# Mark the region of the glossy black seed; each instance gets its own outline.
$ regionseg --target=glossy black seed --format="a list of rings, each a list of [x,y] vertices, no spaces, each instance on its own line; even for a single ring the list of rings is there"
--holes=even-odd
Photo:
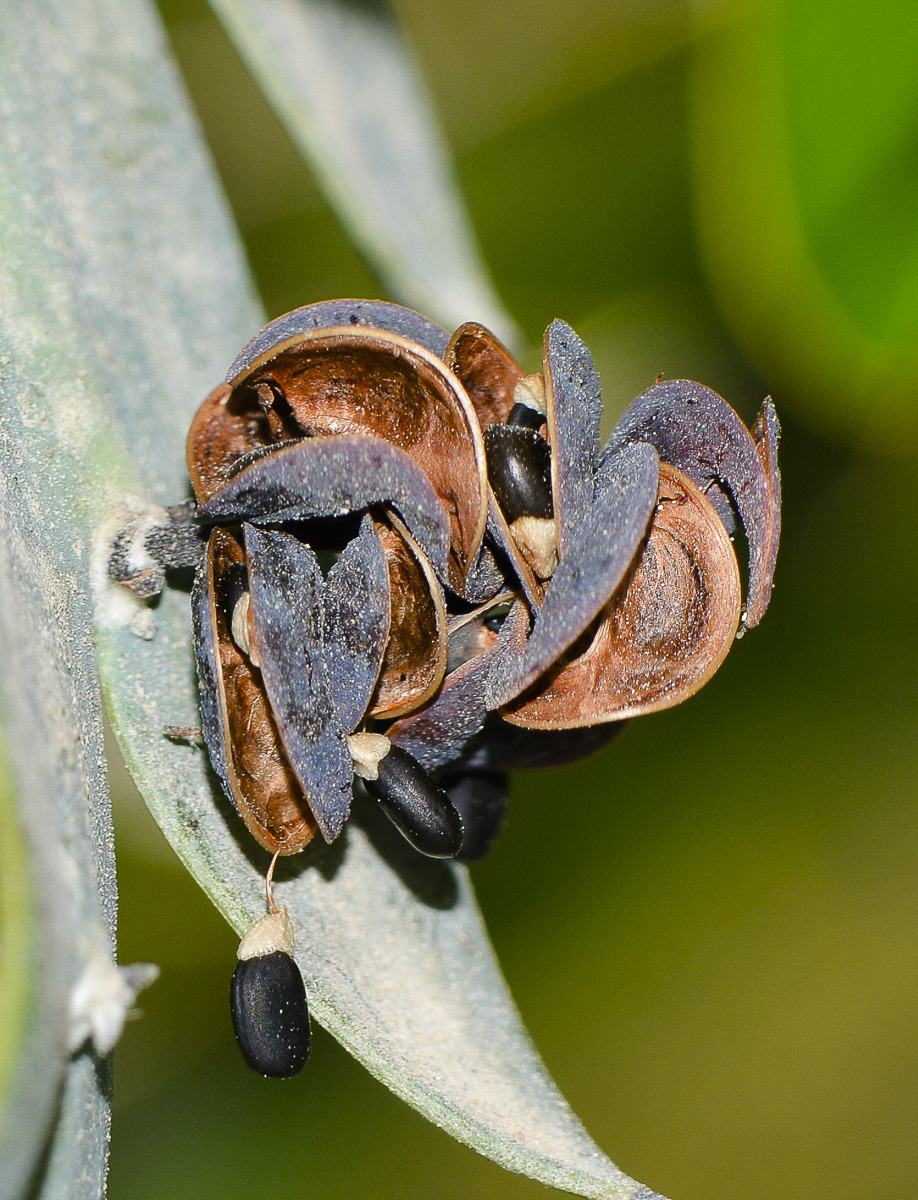
[[[474,862],[483,858],[490,850],[504,824],[508,805],[508,788],[506,774],[500,771],[477,770],[443,776],[441,783],[463,822],[463,841],[461,851],[456,857],[462,862]]]
[[[545,414],[527,405],[520,403],[515,403],[507,416],[506,424],[512,426],[522,426],[537,431],[547,422]]]
[[[414,757],[394,744],[378,765],[378,780],[364,780],[365,789],[373,796],[406,839],[422,854],[437,858],[453,858],[461,851],[463,839],[463,824],[445,792],[436,785]]]
[[[485,446],[489,481],[506,520],[511,523],[523,515],[549,519],[553,514],[551,475],[551,450],[545,439],[531,429],[521,426],[493,424],[485,431]]]
[[[238,962],[232,978],[230,1000],[234,1031],[245,1061],[253,1070],[269,1078],[286,1078],[294,1076],[305,1066],[310,1053],[311,1035],[305,988],[299,969],[290,955],[279,951]]]

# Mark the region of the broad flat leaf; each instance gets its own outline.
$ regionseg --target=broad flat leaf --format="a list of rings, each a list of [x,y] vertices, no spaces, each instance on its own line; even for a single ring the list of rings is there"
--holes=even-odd
[[[519,340],[515,327],[493,291],[472,234],[426,91],[398,25],[384,0],[351,3],[340,0],[212,0],[212,6],[292,138],[309,160],[340,217],[396,296],[452,328],[474,317],[511,342]]]
[[[265,864],[216,788],[201,750],[168,741],[163,726],[198,722],[188,594],[168,591],[153,610],[107,579],[108,544],[128,517],[186,494],[183,441],[193,410],[260,321],[225,212],[147,6],[138,0],[20,2],[6,14],[17,39],[0,43],[4,143],[1,175],[0,336],[2,348],[0,584],[5,716],[26,832],[36,832],[29,866],[55,932],[38,956],[41,1004],[33,1017],[39,1040],[23,1044],[41,1047],[42,1070],[21,1072],[5,1106],[15,1119],[17,1192],[45,1147],[60,1082],[64,1087],[62,1112],[45,1160],[43,1197],[99,1196],[103,1185],[107,1126],[105,1074],[86,1053],[67,1064],[63,1025],[64,1003],[94,939],[109,954],[115,892],[100,737],[98,686],[92,663],[89,588],[93,580],[99,663],[116,734],[152,813],[191,872],[240,933],[262,911]],[[650,1197],[599,1153],[544,1073],[499,975],[464,870],[403,860],[401,839],[367,806],[333,848],[315,847],[283,872],[276,888],[301,933],[299,958],[318,1018],[391,1088],[444,1128],[505,1166],[588,1196]]]

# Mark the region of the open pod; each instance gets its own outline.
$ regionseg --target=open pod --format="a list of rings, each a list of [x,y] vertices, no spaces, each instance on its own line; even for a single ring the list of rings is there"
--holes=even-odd
[[[389,632],[389,575],[384,550],[370,517],[364,520],[324,579],[313,549],[293,534],[243,524],[241,533],[221,528],[213,530],[194,588],[194,627],[204,733],[211,759],[225,790],[255,837],[266,849],[287,855],[303,849],[319,827],[327,842],[338,836],[350,811],[354,768],[347,738],[363,720],[378,679]]]
[[[532,688],[500,711],[506,720],[533,729],[572,729],[633,717],[675,705],[693,694],[713,675],[728,652],[740,622],[741,598],[739,571],[729,536],[710,502],[684,474],[668,464],[661,464],[658,501],[647,536],[625,580],[589,631]]]
[[[252,395],[237,395],[223,382],[208,395],[195,414],[186,443],[186,458],[189,475],[198,505],[207,502],[225,485],[238,461],[252,452],[271,443],[273,439],[270,423]]]
[[[740,521],[748,544],[749,558],[744,625],[751,628],[760,622],[769,604],[780,536],[781,516],[781,485],[777,459],[780,428],[772,400],[766,397],[751,432],[721,395],[689,379],[659,382],[636,399],[623,415],[612,436],[607,452],[635,441],[650,441],[658,448],[661,458],[684,471],[707,495],[730,533]]]
[[[383,548],[388,572],[390,605],[389,635],[384,651],[379,677],[369,713],[371,717],[393,719],[421,707],[439,687],[447,667],[447,617],[442,590],[426,557],[418,544],[395,514],[390,512],[385,520],[376,522],[375,529]]]
[[[273,853],[293,854],[306,847],[318,827],[297,778],[289,765],[260,673],[239,646],[232,630],[233,617],[242,596],[248,592],[248,573],[244,546],[238,532],[219,528],[212,531],[205,558],[196,577],[192,600],[193,623],[203,731],[211,761],[225,790],[258,843]]]
[[[457,329],[450,339],[444,355],[445,362],[461,381],[474,407],[480,426],[484,431],[490,424],[506,422],[517,396],[517,389],[525,377],[523,371],[510,352],[492,332],[477,322],[468,322]]]
[[[280,340],[264,348],[228,380],[233,396],[247,410],[256,404],[265,415],[275,441],[347,434],[370,435],[399,448],[413,460],[428,478],[447,515],[450,527],[448,581],[460,596],[484,535],[487,512],[483,442],[475,411],[459,380],[429,348],[394,331],[341,325],[289,333],[287,327],[276,330]]]

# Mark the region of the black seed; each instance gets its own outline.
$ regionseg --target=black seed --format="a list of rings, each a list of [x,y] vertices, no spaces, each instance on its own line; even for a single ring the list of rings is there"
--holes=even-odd
[[[507,776],[504,772],[489,770],[476,770],[458,774],[444,775],[441,782],[462,821],[464,830],[462,847],[457,859],[466,862],[478,861],[488,853],[503,826],[508,806]]]
[[[483,623],[484,627],[490,631],[498,634],[510,612],[511,605],[507,604],[495,608],[484,618]]]
[[[546,423],[546,415],[527,405],[520,403],[515,403],[506,419],[506,424],[510,426],[522,426],[537,431]]]
[[[520,426],[493,424],[485,431],[485,446],[489,481],[505,518],[510,524],[523,515],[550,519],[553,514],[551,475],[551,450],[545,439],[530,429]]]
[[[230,622],[236,607],[243,594],[249,590],[248,571],[245,562],[233,562],[219,579],[217,586],[217,604]]]
[[[364,787],[379,803],[390,819],[409,842],[422,854],[437,858],[453,858],[462,850],[463,826],[460,818],[445,792],[436,786],[414,757],[394,744],[388,754],[378,763],[379,776],[377,780],[364,780]]]
[[[302,1070],[308,1060],[311,1043],[311,1032],[304,984],[298,967],[289,954],[277,952],[238,962],[232,978],[230,1000],[234,1031],[245,1061],[253,1070],[269,1078],[289,1078]]]

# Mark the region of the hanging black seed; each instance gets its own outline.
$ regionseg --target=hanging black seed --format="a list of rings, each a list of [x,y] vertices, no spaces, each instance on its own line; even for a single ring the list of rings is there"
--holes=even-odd
[[[289,1078],[300,1072],[308,1060],[311,1043],[311,1032],[305,988],[299,969],[291,956],[282,951],[239,961],[232,977],[230,1001],[235,1036],[247,1065],[255,1071],[269,1078]]]
[[[508,782],[505,772],[489,770],[472,770],[467,772],[444,775],[441,782],[463,823],[463,845],[457,857],[459,861],[472,862],[480,860],[488,853],[504,824],[508,805]]]
[[[537,431],[547,422],[545,414],[523,403],[515,403],[511,409],[506,419],[506,424],[512,426],[522,426]]]
[[[460,853],[463,840],[463,824],[445,792],[435,785],[427,773],[413,756],[394,744],[378,765],[378,779],[364,781],[365,788],[377,801],[402,834],[420,853],[437,858],[451,858]]]
[[[549,518],[553,516],[551,476],[551,450],[545,439],[531,429],[519,425],[515,426],[492,424],[485,432],[485,446],[489,481],[499,505],[509,524],[523,516]]]

